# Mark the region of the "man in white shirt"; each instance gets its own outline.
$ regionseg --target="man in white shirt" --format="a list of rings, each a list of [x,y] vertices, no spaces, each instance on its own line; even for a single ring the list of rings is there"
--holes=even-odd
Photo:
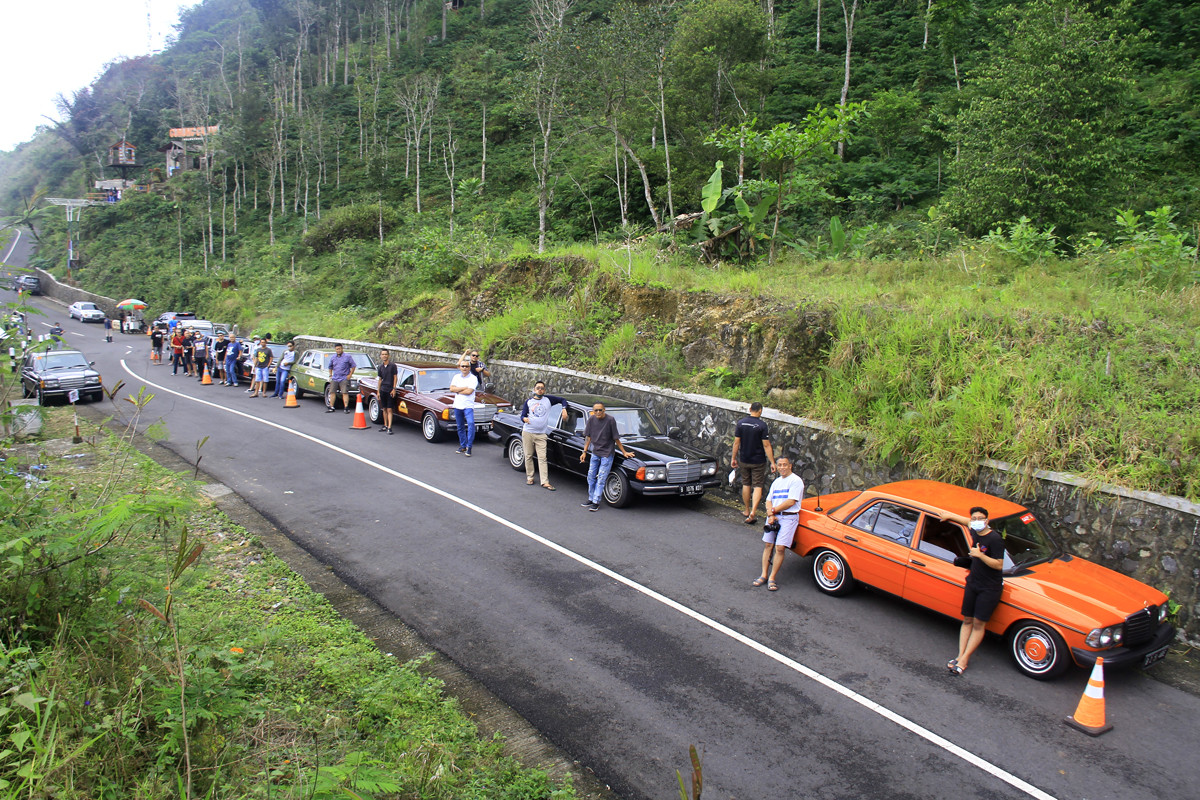
[[[770,592],[779,589],[775,580],[782,564],[786,549],[792,545],[798,525],[798,516],[805,489],[803,480],[792,471],[792,464],[786,456],[780,456],[776,461],[776,468],[779,476],[772,483],[765,503],[768,514],[763,537],[764,546],[762,555],[760,576],[751,584],[757,587],[767,583]]]
[[[454,412],[458,437],[460,446],[456,452],[468,457],[472,456],[471,449],[475,435],[474,412],[475,393],[479,382],[471,370],[471,364],[467,359],[461,359],[458,365],[461,372],[451,380],[450,391],[454,396],[452,407]]]

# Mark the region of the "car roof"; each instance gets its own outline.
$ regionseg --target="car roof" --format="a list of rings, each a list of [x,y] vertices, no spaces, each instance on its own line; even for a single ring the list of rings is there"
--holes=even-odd
[[[73,354],[83,357],[85,361],[87,360],[85,355],[82,351],[71,349],[53,349],[51,350],[40,351],[29,354],[35,357],[41,357],[55,355]]]
[[[608,409],[645,409],[642,405],[615,397],[595,394],[564,393],[559,396],[570,402],[589,407],[598,402],[603,404]]]
[[[963,487],[931,480],[915,479],[879,485],[867,491],[873,494],[886,496],[912,504],[945,511],[968,518],[970,508],[977,506],[987,508],[990,517],[997,518],[1025,512],[1025,507],[999,497]]]
[[[398,361],[392,360],[395,365],[417,370],[440,369],[448,369],[457,370],[459,366],[455,363],[440,361]]]

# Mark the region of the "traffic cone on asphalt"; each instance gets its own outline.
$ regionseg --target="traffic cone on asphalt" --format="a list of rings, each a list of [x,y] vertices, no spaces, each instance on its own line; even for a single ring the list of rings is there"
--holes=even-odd
[[[362,395],[360,391],[357,396],[356,406],[351,429],[358,430],[366,430],[371,428],[367,423],[362,401]]]
[[[1113,726],[1105,722],[1105,711],[1103,665],[1103,659],[1098,657],[1083,695],[1074,714],[1065,719],[1066,724],[1092,736],[1098,736],[1112,729]]]
[[[296,380],[293,378],[288,381],[288,386],[285,399],[284,408],[295,408],[299,407],[295,392],[296,388]]]
[[[207,362],[204,362],[203,365],[202,377],[200,383],[203,385],[211,385],[212,381],[210,373]]]

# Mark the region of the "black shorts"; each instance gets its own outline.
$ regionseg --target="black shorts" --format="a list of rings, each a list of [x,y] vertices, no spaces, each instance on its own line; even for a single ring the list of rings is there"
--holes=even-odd
[[[988,621],[1001,599],[1002,586],[984,588],[980,589],[968,583],[965,586],[961,612],[964,618],[973,618],[982,621]]]
[[[765,482],[767,470],[767,465],[765,462],[760,464],[739,464],[738,471],[738,478],[742,486],[754,488],[765,488]]]

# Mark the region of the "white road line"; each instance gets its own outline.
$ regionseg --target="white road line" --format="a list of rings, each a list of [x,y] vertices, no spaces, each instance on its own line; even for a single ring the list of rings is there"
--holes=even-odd
[[[16,235],[8,251],[1,260],[7,262],[11,256],[15,248],[21,237],[22,233],[21,229],[15,229]]]
[[[134,372],[122,358],[121,365],[128,374],[145,384],[173,395],[255,421],[296,436],[336,452],[457,504],[553,550],[642,594],[742,644],[888,720],[1037,800],[1057,800],[1054,796],[1046,792],[916,723],[801,663],[751,638],[660,593],[471,502],[340,447],[297,430],[263,418],[181,393],[164,386],[150,382]]]

